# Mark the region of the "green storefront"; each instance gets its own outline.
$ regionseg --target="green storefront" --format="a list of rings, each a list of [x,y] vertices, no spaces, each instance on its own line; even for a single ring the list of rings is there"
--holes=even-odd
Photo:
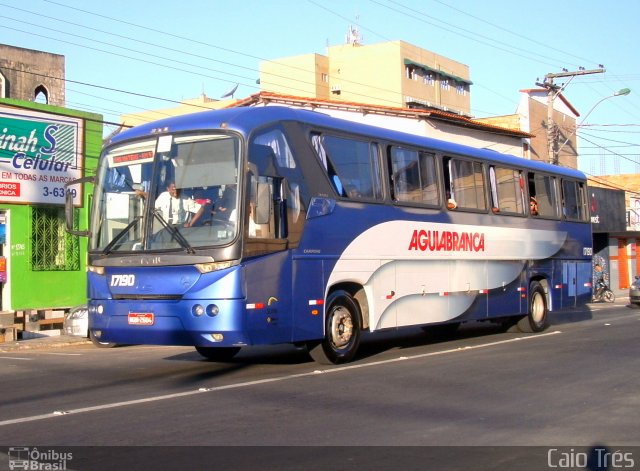
[[[63,310],[84,302],[86,298],[86,261],[87,239],[66,234],[64,217],[65,181],[94,174],[102,143],[102,116],[95,114],[35,103],[9,99],[0,99],[0,282],[0,310],[4,314],[3,323],[13,313],[53,310],[58,314]],[[76,219],[81,227],[87,227],[87,212],[92,186],[86,185],[84,190],[74,195]]]

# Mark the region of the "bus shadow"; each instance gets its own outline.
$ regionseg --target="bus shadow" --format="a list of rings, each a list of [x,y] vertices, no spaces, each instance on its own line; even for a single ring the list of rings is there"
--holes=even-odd
[[[292,365],[310,362],[312,361],[306,349],[305,348],[287,344],[280,345],[258,346],[243,347],[237,355],[230,360],[222,362],[220,361],[208,360],[195,351],[177,354],[165,358],[166,360],[175,361],[194,362],[208,363],[214,365],[222,364],[227,365],[241,365],[258,364],[281,365]]]
[[[581,322],[593,319],[594,317],[593,312],[589,306],[585,306],[575,309],[567,309],[550,313],[550,326]]]
[[[472,321],[462,325],[455,333],[446,335],[431,332],[429,328],[413,327],[406,327],[373,333],[363,332],[362,340],[354,361],[363,360],[389,351],[416,348],[432,345],[445,345],[455,348],[463,341],[482,338],[493,339],[494,336],[503,335],[523,334],[515,325],[507,329],[502,325],[490,322]],[[171,361],[197,362],[225,365],[295,365],[309,363],[313,361],[305,347],[298,347],[288,344],[280,345],[254,346],[244,347],[233,359],[223,362],[207,360],[195,351],[177,354],[164,358]],[[550,327],[586,321],[594,318],[592,310],[588,304],[576,309],[570,308],[550,313]]]
[[[361,360],[390,351],[424,347],[432,345],[445,345],[456,349],[462,341],[478,338],[491,338],[497,335],[503,335],[507,332],[503,326],[487,322],[469,322],[461,326],[456,332],[449,334],[442,334],[431,331],[427,328],[415,327],[408,327],[396,330],[364,335],[356,359]]]

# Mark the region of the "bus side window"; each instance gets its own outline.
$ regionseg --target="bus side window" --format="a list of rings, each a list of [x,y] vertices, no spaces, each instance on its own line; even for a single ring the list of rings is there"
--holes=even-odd
[[[305,197],[308,193],[299,163],[283,128],[278,126],[271,129],[261,131],[253,137],[249,150],[251,189],[251,202],[248,207],[248,231],[250,237],[263,238],[286,238],[290,247],[296,247],[301,237],[306,215]],[[265,222],[265,214],[269,214],[269,221]],[[265,203],[270,198],[272,203]],[[256,164],[252,168],[251,163]]]
[[[445,187],[448,199],[447,206],[450,209],[458,208],[462,209],[479,210],[486,210],[486,194],[482,163],[473,161],[445,157],[445,167],[448,168],[448,178],[445,179]],[[446,180],[449,180],[449,189],[446,188]]]
[[[393,198],[397,201],[414,202],[432,205],[439,205],[439,199],[437,177],[435,166],[435,157],[433,153],[419,152],[394,146],[389,151],[393,194]]]
[[[340,196],[345,196],[345,192],[344,187],[332,164],[330,162],[327,156],[327,152],[324,144],[324,140],[323,136],[317,133],[313,133],[311,136],[311,141],[318,157],[328,175],[331,184],[336,192]]]
[[[583,183],[570,180],[562,180],[561,190],[562,188],[563,215],[568,219],[574,220],[587,221],[586,192]]]
[[[530,199],[530,214],[533,216],[539,216],[549,218],[559,218],[557,195],[556,179],[553,177],[532,172],[528,172],[527,181]]]
[[[455,200],[455,194],[453,186],[452,171],[452,159],[449,157],[444,157],[443,161],[444,181],[445,197],[447,209],[452,210],[457,209],[457,204]]]
[[[513,169],[494,166],[490,166],[490,173],[492,209],[493,213],[502,212],[521,215],[525,213],[524,196],[524,183],[520,171]]]
[[[312,143],[328,174],[330,180],[339,196],[355,199],[382,199],[382,192],[380,162],[378,152],[378,147],[375,143],[351,138],[345,138],[329,135],[313,134]]]

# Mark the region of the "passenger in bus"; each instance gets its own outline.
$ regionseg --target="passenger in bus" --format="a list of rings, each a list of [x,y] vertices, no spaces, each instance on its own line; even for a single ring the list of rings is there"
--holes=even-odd
[[[530,199],[530,211],[531,215],[536,216],[538,215],[538,204],[537,199],[533,196],[531,196]]]
[[[197,222],[204,212],[204,206],[189,198],[182,196],[180,189],[177,189],[174,182],[170,182],[167,186],[167,190],[159,195],[155,202],[155,208],[160,210],[165,221],[171,225],[181,225],[186,228],[193,226]]]
[[[457,204],[455,200],[452,196],[450,192],[447,191],[446,193],[447,199],[447,207],[449,210],[453,210],[457,208]]]
[[[212,215],[214,219],[223,220],[229,220],[231,213],[235,210],[236,196],[236,184],[227,184],[220,199],[216,202],[213,210]]]

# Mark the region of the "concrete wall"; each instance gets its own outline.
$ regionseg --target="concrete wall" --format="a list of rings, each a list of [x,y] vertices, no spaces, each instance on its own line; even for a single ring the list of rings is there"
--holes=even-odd
[[[61,55],[0,44],[0,72],[4,87],[4,94],[1,98],[11,98],[26,101],[34,101],[38,91],[43,91],[47,97],[47,104],[61,107],[65,105],[65,57]]]

